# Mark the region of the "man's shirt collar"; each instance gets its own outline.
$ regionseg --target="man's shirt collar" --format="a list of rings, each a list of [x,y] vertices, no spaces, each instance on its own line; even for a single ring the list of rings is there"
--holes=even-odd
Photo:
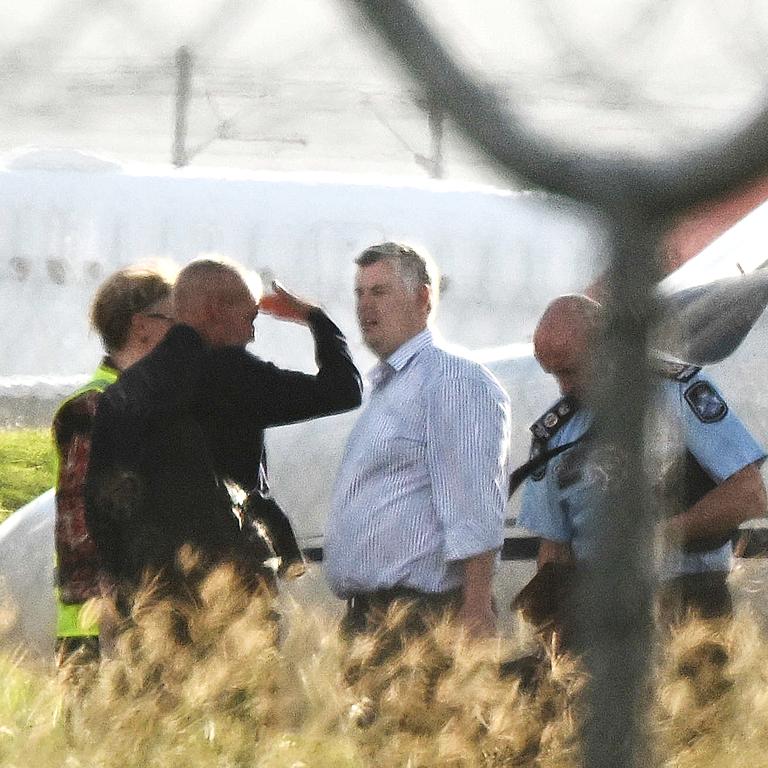
[[[385,361],[381,361],[367,372],[366,377],[370,383],[372,388],[375,389],[384,382],[393,371],[392,367]]]
[[[420,351],[434,343],[431,330],[427,328],[407,341],[385,360],[381,361],[368,372],[367,377],[373,388],[379,387],[392,373],[402,370]]]
[[[428,346],[433,345],[433,338],[432,331],[428,328],[425,329],[407,341],[400,347],[387,359],[386,363],[396,371],[402,370],[407,364],[412,359],[421,351]]]

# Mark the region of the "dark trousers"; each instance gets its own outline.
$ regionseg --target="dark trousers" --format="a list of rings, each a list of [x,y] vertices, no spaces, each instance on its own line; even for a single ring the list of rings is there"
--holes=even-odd
[[[411,641],[428,634],[437,623],[455,613],[461,603],[462,591],[456,590],[444,593],[426,593],[406,588],[394,588],[352,596],[347,602],[347,609],[340,626],[342,636],[349,642],[362,635],[370,636],[374,641],[364,658],[357,658],[347,669],[345,675],[348,683],[353,684],[369,671],[387,663],[399,655]]]
[[[99,636],[76,636],[74,637],[57,637],[55,644],[55,658],[57,667],[74,664],[88,664],[99,661],[100,655]]]
[[[524,619],[535,627],[547,645],[551,645],[554,633],[556,649],[565,651],[575,650],[576,628],[580,618],[575,605],[575,593],[577,581],[583,574],[583,567],[554,563],[546,563],[518,595],[512,603],[513,610],[519,610]],[[704,572],[679,576],[661,584],[656,598],[660,623],[667,628],[693,616],[708,619],[730,617],[733,611],[732,600],[727,584],[727,572]]]
[[[732,616],[733,612],[732,598],[727,583],[727,572],[713,571],[678,576],[664,583],[660,588],[657,599],[660,621],[665,625],[677,624],[692,616],[697,616],[704,619],[727,618]]]
[[[394,588],[355,595],[347,600],[347,609],[341,624],[341,630],[345,637],[350,638],[360,634],[370,634],[384,630],[388,624],[399,631],[413,636],[427,632],[432,625],[458,608],[461,598],[461,589],[443,593],[426,593],[411,588]],[[394,605],[403,610],[393,610]]]

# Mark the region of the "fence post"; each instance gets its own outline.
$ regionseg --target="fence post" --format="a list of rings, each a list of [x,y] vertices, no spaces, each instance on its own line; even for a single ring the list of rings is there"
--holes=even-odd
[[[174,136],[172,162],[175,167],[185,167],[189,162],[186,145],[188,109],[191,97],[192,61],[192,56],[188,47],[182,45],[177,51],[175,56],[176,76],[176,89],[174,123]]]
[[[595,415],[596,443],[590,462],[602,479],[596,514],[586,523],[586,535],[597,555],[580,569],[576,605],[577,638],[589,672],[586,690],[587,711],[582,726],[584,765],[593,768],[636,768],[653,763],[650,745],[646,744],[648,688],[653,634],[652,607],[655,577],[652,569],[655,509],[648,487],[644,447],[645,418],[653,387],[647,359],[648,336],[653,320],[652,286],[658,281],[658,221],[634,210],[628,194],[610,211],[612,248],[606,283],[605,310],[607,317],[595,369],[609,375],[597,378],[591,395]]]

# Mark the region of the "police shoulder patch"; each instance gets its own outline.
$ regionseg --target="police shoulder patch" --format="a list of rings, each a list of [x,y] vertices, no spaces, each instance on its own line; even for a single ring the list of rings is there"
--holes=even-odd
[[[726,403],[714,387],[707,381],[700,380],[694,383],[685,390],[684,397],[698,419],[704,423],[713,423],[722,420],[728,412],[728,407]]]

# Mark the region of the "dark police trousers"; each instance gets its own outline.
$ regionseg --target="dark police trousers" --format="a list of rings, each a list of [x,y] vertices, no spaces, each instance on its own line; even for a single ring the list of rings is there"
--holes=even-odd
[[[577,566],[572,564],[546,563],[513,601],[511,609],[520,611],[524,619],[533,625],[547,643],[551,642],[552,634],[556,632],[559,650],[574,650],[578,617],[574,612],[576,583],[582,572]],[[680,623],[692,615],[705,619],[726,618],[732,615],[732,602],[725,572],[704,572],[677,576],[660,585],[656,598],[659,620],[664,627]]]
[[[681,575],[664,582],[660,587],[657,596],[657,602],[660,620],[663,625],[672,625],[680,623],[690,616],[696,616],[703,619],[728,618],[733,614],[732,598],[727,583],[728,572],[711,571]]]

